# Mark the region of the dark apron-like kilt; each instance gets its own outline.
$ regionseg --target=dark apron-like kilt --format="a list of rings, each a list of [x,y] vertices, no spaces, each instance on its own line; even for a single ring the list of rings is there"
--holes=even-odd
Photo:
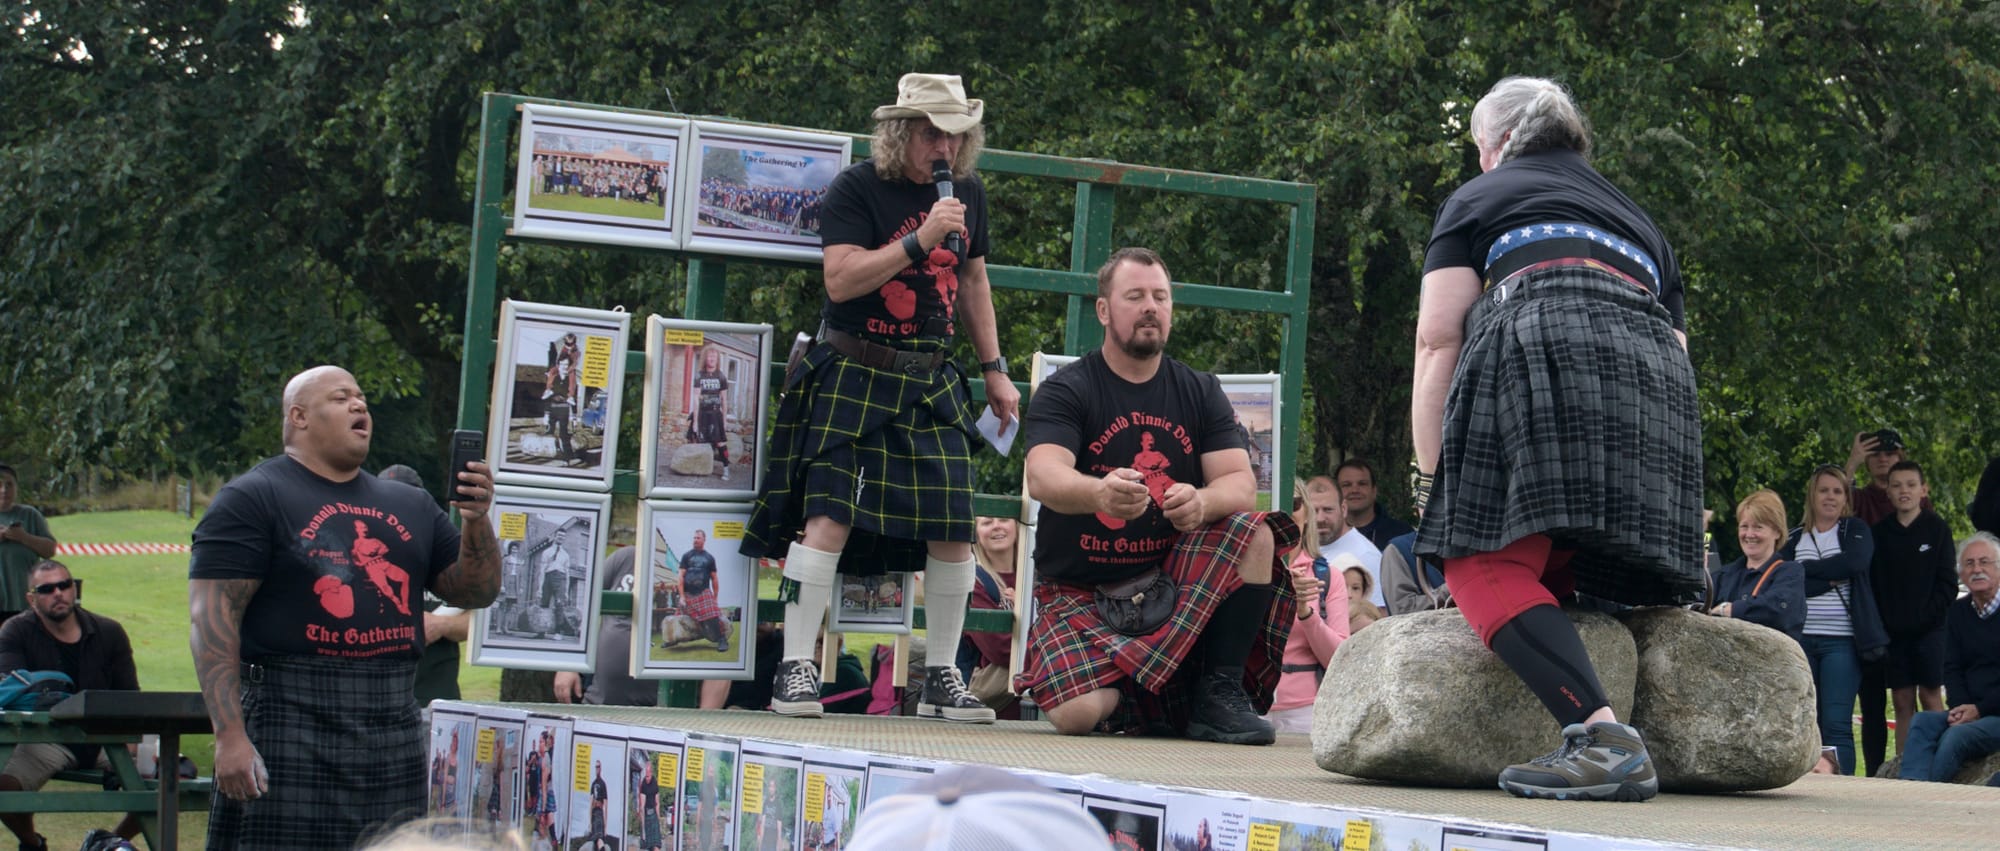
[[[376,832],[424,815],[426,738],[412,690],[415,659],[353,661],[302,657],[261,660],[261,683],[246,671],[242,703],[245,728],[269,772],[269,789],[258,799],[238,804],[215,792],[211,802],[208,849],[351,849]]]
[[[1300,532],[1293,520],[1281,512],[1232,514],[1198,532],[1181,535],[1161,567],[1180,589],[1173,617],[1149,636],[1127,637],[1106,627],[1094,607],[1093,588],[1041,579],[1034,588],[1038,611],[1025,644],[1031,652],[1015,685],[1044,708],[1060,705],[1102,687],[1118,687],[1123,694],[1118,709],[1104,724],[1112,732],[1178,732],[1185,728],[1190,706],[1188,687],[1194,671],[1182,667],[1221,602],[1243,584],[1236,566],[1258,523],[1269,524],[1278,554],[1295,548]],[[1285,559],[1274,556],[1272,568],[1276,593],[1245,665],[1245,687],[1259,712],[1267,712],[1280,676],[1284,649],[1297,613]]]
[[[913,376],[861,366],[822,342],[805,355],[795,387],[787,389],[770,442],[768,469],[740,549],[746,556],[782,558],[808,518],[822,515],[852,528],[840,562],[840,573],[860,575],[923,569],[927,541],[972,541],[974,536],[972,450],[981,444],[963,375],[949,362],[931,374]],[[928,338],[908,341],[906,348],[919,351],[941,351],[948,341]]]
[[[1520,275],[1483,295],[1465,318],[1466,337],[1446,400],[1440,463],[1415,547],[1417,556],[1456,557],[1495,551],[1529,534],[1546,533],[1558,548],[1571,548],[1578,592],[1630,605],[1675,603],[1703,588],[1701,529],[1702,458],[1693,369],[1673,333],[1668,312],[1639,287],[1594,267],[1563,266]]]

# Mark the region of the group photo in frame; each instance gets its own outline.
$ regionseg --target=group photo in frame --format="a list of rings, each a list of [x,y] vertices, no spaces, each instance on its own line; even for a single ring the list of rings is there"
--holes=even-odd
[[[849,136],[697,120],[691,128],[683,220],[684,243],[686,250],[816,262],[821,256],[820,220],[821,202],[833,179],[848,163],[852,145]]]
[[[630,316],[621,310],[602,310],[506,300],[502,304],[488,428],[488,460],[497,483],[610,491],[613,478]]]
[[[855,632],[906,635],[913,631],[915,589],[913,581],[915,574],[910,572],[887,572],[875,575],[861,575],[839,574],[830,605],[828,632],[840,633]]]
[[[767,399],[766,387],[773,332],[771,325],[673,319],[651,315],[645,330],[647,359],[640,489],[647,498],[748,499],[755,498],[763,471]]]
[[[704,503],[650,500],[641,503],[639,557],[646,559],[633,592],[634,623],[629,674],[638,679],[750,679],[755,672],[757,583],[756,560],[737,551],[752,509],[748,503]]]
[[[1256,511],[1286,510],[1290,499],[1279,500],[1278,486],[1291,487],[1284,476],[1274,476],[1282,432],[1280,428],[1281,378],[1276,374],[1233,374],[1217,376],[1234,411],[1237,425],[1242,429],[1256,482]]]
[[[523,105],[515,189],[512,235],[674,249],[682,246],[679,185],[690,126],[686,119],[535,104]]]
[[[590,671],[594,662],[596,627],[601,612],[599,570],[610,523],[611,494],[532,489],[498,485],[488,515],[495,528],[502,552],[501,591],[492,605],[476,612],[471,635],[471,664],[549,671]]]

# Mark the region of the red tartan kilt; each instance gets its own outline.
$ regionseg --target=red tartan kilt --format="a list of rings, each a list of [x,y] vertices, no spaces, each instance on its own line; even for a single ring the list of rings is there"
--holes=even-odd
[[[1128,637],[1106,627],[1094,608],[1093,588],[1042,579],[1035,584],[1037,615],[1026,642],[1028,656],[1015,686],[1045,710],[1101,688],[1120,687],[1127,695],[1109,723],[1116,730],[1143,730],[1163,724],[1178,730],[1185,720],[1187,701],[1180,675],[1183,663],[1223,599],[1244,585],[1235,564],[1260,522],[1271,527],[1274,539],[1273,581],[1276,594],[1245,666],[1245,686],[1259,712],[1267,712],[1280,675],[1283,653],[1296,612],[1295,599],[1281,554],[1295,548],[1300,532],[1291,518],[1282,512],[1243,512],[1218,521],[1198,532],[1181,535],[1161,568],[1180,588],[1175,614],[1150,636]]]
[[[701,593],[684,595],[681,613],[699,622],[710,620],[721,619],[723,615],[718,605],[715,590],[712,585]]]

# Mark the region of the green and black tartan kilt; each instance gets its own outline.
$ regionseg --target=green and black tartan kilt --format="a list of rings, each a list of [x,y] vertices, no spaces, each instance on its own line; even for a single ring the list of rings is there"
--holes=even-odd
[[[929,375],[913,376],[859,365],[822,342],[808,352],[780,407],[769,445],[767,471],[740,549],[746,556],[783,558],[810,516],[824,516],[852,528],[839,565],[841,573],[857,575],[923,570],[928,541],[971,542],[974,538],[972,450],[981,445],[964,375],[949,361]],[[900,346],[917,351],[940,351],[948,345],[948,338],[919,338]]]
[[[1689,599],[1704,587],[1701,524],[1703,470],[1694,372],[1672,331],[1669,314],[1646,290],[1609,273],[1580,265],[1529,272],[1484,294],[1467,315],[1465,342],[1448,391],[1436,481],[1418,532],[1415,554],[1442,559],[1495,551],[1529,534],[1548,534],[1556,547],[1576,550],[1571,563],[1579,592],[1629,605],[1673,604]]]

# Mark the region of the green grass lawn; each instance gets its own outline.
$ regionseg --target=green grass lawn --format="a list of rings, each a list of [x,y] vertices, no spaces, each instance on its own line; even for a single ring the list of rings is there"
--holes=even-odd
[[[662,222],[665,218],[665,209],[658,204],[604,197],[586,197],[574,195],[536,194],[531,197],[530,208],[537,210],[576,212]]]

